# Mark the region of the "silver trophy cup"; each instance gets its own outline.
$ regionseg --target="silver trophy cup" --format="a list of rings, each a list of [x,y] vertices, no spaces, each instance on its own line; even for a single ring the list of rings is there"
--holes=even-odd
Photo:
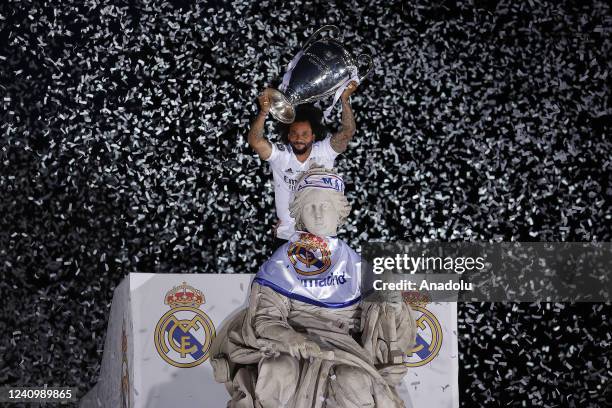
[[[334,94],[348,79],[357,75],[360,81],[368,74],[373,65],[372,58],[366,54],[359,54],[355,59],[351,54],[341,43],[334,38],[338,38],[340,31],[336,26],[327,25],[318,29],[305,44],[300,52],[301,56],[293,61],[278,90],[273,90],[270,96],[271,100],[271,106],[270,111],[274,118],[284,123],[292,123],[295,118],[295,105],[317,101]],[[365,71],[361,76],[357,71],[357,64],[361,59],[368,64]],[[317,39],[326,30],[334,31],[333,38]]]

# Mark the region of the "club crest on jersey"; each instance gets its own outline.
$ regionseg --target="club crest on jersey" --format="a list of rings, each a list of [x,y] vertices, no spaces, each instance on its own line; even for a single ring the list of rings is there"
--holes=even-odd
[[[184,282],[180,285],[174,287],[166,293],[164,301],[171,309],[163,315],[157,324],[154,334],[155,346],[161,358],[174,367],[185,368],[198,366],[209,358],[209,350],[216,333],[212,321],[199,307],[205,303],[203,293]]]
[[[290,244],[288,250],[287,255],[295,270],[299,275],[310,276],[318,275],[325,272],[331,265],[331,253],[325,240],[315,235],[307,233],[303,233],[298,240]]]
[[[412,349],[407,352],[407,360],[404,364],[408,367],[418,367],[423,366],[429,363],[437,357],[441,348],[443,340],[443,333],[441,325],[436,316],[430,311],[426,307],[430,300],[428,296],[424,294],[414,291],[403,293],[404,301],[410,305],[415,314],[417,327],[416,344]]]

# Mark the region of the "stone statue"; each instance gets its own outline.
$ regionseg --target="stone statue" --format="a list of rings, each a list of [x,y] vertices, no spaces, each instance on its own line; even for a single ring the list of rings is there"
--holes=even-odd
[[[260,269],[251,287],[248,307],[230,319],[218,333],[211,347],[211,361],[217,381],[224,383],[231,396],[227,406],[233,408],[322,408],[405,407],[395,389],[407,370],[403,362],[403,352],[413,348],[416,334],[416,324],[409,306],[403,302],[379,297],[370,301],[360,294],[360,257],[346,243],[335,237],[337,228],[348,217],[350,206],[344,194],[344,181],[333,170],[316,167],[305,172],[299,180],[290,210],[298,231],[286,244],[282,245]]]

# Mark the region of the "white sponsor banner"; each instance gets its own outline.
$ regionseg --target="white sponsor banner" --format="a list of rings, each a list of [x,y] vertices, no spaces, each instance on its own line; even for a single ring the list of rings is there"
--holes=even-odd
[[[224,408],[230,397],[223,385],[215,382],[208,354],[211,341],[226,320],[246,306],[249,288],[254,275],[248,274],[165,274],[131,273],[116,290],[113,299],[99,381],[81,402],[83,408],[98,407],[166,408],[171,407]],[[417,346],[409,359],[410,369],[399,389],[407,407],[458,407],[458,375],[456,303],[445,303],[414,307],[419,328]]]
[[[458,357],[457,324],[457,303],[430,303],[424,306],[412,306],[418,326],[416,345],[408,358],[408,372],[398,389],[400,395],[408,408],[427,407],[436,408],[440,407],[449,408],[459,408],[458,372],[459,368]]]

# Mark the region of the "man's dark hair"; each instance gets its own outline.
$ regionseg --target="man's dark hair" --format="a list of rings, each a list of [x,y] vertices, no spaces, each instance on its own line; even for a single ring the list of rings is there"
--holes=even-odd
[[[313,133],[315,136],[315,141],[323,140],[327,135],[328,129],[322,122],[323,112],[318,108],[311,104],[302,104],[295,106],[296,114],[294,122],[309,122]],[[279,123],[279,131],[282,143],[287,144],[289,143],[288,138],[289,131],[291,124]]]

